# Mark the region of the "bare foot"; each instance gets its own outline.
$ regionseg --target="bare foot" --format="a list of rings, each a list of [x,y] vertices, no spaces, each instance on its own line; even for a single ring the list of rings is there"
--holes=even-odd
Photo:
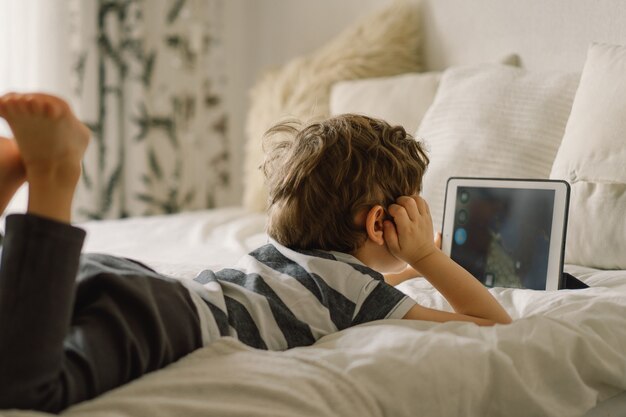
[[[90,134],[89,129],[76,118],[65,101],[57,97],[45,94],[20,94],[12,93],[0,97],[0,116],[6,119],[13,132],[16,141],[26,170],[27,178],[44,171],[50,174],[55,172],[60,174],[75,171],[80,175],[80,164],[88,143]]]
[[[13,140],[0,136],[0,214],[2,213],[17,190],[25,180],[25,170],[16,142]]]
[[[21,183],[25,180],[25,169],[22,161],[17,144],[14,140],[0,136],[0,183],[4,183],[6,181]]]
[[[80,177],[81,161],[88,144],[90,135],[89,129],[76,118],[65,101],[57,97],[45,94],[20,94],[12,93],[0,97],[0,116],[6,119],[13,132],[23,163],[29,187],[29,212],[69,222],[71,204],[75,187]]]

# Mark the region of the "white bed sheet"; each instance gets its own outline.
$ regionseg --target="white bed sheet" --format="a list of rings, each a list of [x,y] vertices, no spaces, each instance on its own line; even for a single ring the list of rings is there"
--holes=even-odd
[[[206,416],[451,416],[581,416],[596,404],[626,391],[626,271],[601,271],[569,265],[568,270],[594,288],[553,292],[507,289],[490,290],[515,319],[514,324],[484,328],[468,323],[436,323],[395,320],[375,322],[355,327],[324,338],[314,345],[283,352],[255,351],[232,339],[224,339],[189,355],[178,362],[91,401],[75,406],[63,414],[75,416],[113,415],[122,416],[199,415]],[[192,278],[202,269],[232,265],[242,255],[267,241],[263,232],[265,217],[237,208],[147,218],[84,224],[89,233],[85,249],[137,258],[169,276]],[[399,288],[427,307],[450,309],[444,299],[422,278],[402,283]],[[41,414],[18,412],[20,416]]]
[[[266,218],[264,214],[252,213],[238,206],[207,211],[201,211],[159,216],[89,222],[79,225],[87,230],[87,237],[83,252],[101,252],[140,260],[162,273],[179,278],[192,278],[203,269],[218,269],[233,265],[244,255],[267,242],[267,237],[264,231]]]

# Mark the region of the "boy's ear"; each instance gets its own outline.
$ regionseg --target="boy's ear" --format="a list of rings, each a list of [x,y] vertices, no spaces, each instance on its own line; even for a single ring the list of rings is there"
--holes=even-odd
[[[385,243],[383,232],[383,223],[386,217],[386,213],[384,209],[381,205],[376,205],[371,208],[367,214],[365,224],[366,231],[370,240],[379,245],[384,245]]]

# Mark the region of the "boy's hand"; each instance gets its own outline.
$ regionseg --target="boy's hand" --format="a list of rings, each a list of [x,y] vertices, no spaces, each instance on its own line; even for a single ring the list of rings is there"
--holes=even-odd
[[[424,199],[418,196],[402,196],[397,199],[395,204],[390,205],[388,209],[389,214],[393,217],[394,222],[387,220],[384,223],[384,237],[388,247],[392,254],[408,263],[414,267],[423,259],[437,251],[434,241],[434,236],[432,224],[432,220],[428,206]]]

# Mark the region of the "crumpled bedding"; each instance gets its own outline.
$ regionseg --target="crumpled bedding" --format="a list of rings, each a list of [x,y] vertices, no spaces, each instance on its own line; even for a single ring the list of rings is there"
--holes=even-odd
[[[597,403],[626,390],[626,271],[601,271],[569,265],[568,271],[592,286],[588,289],[551,292],[513,289],[491,289],[493,293],[515,320],[512,324],[483,328],[470,323],[451,322],[442,324],[399,320],[378,321],[348,329],[321,339],[315,345],[282,352],[255,351],[232,339],[226,338],[193,353],[164,369],[153,373],[93,400],[75,406],[62,413],[67,416],[391,416],[580,416]],[[164,272],[186,279],[193,276],[193,268],[225,266],[237,255],[264,241],[263,218],[241,211],[225,210],[179,215],[172,218],[140,219],[85,225],[91,235],[86,248],[137,258]],[[413,279],[397,287],[425,306],[450,309],[444,299],[424,279]],[[4,416],[42,416],[31,412],[0,412]],[[216,256],[214,250],[226,247],[227,255]]]

